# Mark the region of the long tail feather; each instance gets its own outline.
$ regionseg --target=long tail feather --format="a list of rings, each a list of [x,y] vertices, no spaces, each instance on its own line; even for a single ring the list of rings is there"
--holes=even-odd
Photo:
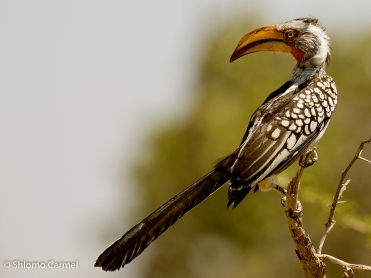
[[[213,170],[164,204],[141,222],[135,226],[103,252],[96,260],[95,267],[101,267],[106,271],[114,271],[119,269],[130,262],[144,251],[146,247],[185,214],[217,190],[230,179],[230,172],[223,167],[218,167]]]

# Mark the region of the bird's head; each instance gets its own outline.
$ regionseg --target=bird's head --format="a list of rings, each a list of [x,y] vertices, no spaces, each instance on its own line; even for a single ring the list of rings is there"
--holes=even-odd
[[[242,37],[230,59],[231,62],[247,54],[262,51],[271,51],[291,53],[298,63],[297,66],[301,68],[314,68],[323,67],[327,65],[330,59],[330,40],[325,31],[324,27],[321,26],[316,18],[300,18],[276,25],[260,27],[251,31]]]

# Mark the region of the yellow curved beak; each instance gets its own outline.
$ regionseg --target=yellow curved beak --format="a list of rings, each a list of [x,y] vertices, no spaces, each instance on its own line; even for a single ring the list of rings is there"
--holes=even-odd
[[[239,42],[237,46],[230,59],[230,63],[241,57],[250,53],[262,51],[271,51],[291,53],[292,49],[289,45],[288,46],[285,42],[284,34],[277,30],[275,26],[264,26],[253,30],[243,36]]]

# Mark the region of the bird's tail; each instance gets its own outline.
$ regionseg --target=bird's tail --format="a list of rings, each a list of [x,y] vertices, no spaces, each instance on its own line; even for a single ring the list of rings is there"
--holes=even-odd
[[[106,271],[114,271],[119,269],[130,262],[144,251],[146,247],[185,214],[217,190],[230,179],[230,172],[227,167],[216,167],[215,169],[188,187],[159,208],[141,222],[135,226],[103,252],[96,260],[95,267],[101,267]]]

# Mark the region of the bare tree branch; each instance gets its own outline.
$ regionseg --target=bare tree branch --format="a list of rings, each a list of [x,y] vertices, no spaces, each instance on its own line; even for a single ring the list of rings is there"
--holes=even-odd
[[[330,255],[324,254],[318,255],[318,256],[323,259],[339,265],[343,267],[346,271],[347,269],[358,270],[362,270],[366,271],[371,272],[371,266],[364,265],[358,264],[353,264],[345,262],[341,260]]]
[[[334,216],[337,204],[339,203],[340,198],[342,198],[342,194],[346,189],[347,185],[349,184],[350,180],[345,180],[347,173],[358,159],[361,160],[365,161],[371,165],[371,161],[368,160],[362,157],[361,156],[362,152],[364,148],[365,144],[371,144],[371,137],[370,139],[363,141],[362,141],[355,154],[355,155],[347,167],[342,173],[340,181],[335,195],[331,206],[330,213],[327,223],[325,225],[326,228],[324,234],[321,239],[319,245],[318,250],[318,254],[321,254],[324,243],[326,238],[328,234],[335,224]]]
[[[300,185],[300,180],[304,170],[305,164],[300,163],[301,167],[288,186],[286,198],[288,209],[286,212],[290,232],[296,246],[296,253],[304,271],[305,277],[310,278],[326,278],[324,261],[328,261],[340,265],[344,270],[342,278],[354,278],[353,270],[361,270],[371,272],[371,266],[356,264],[351,264],[343,261],[330,255],[325,254],[321,254],[324,243],[327,236],[336,223],[334,216],[337,204],[341,202],[342,195],[350,181],[351,180],[345,180],[347,174],[357,160],[361,160],[371,164],[371,161],[364,158],[361,155],[364,148],[365,144],[371,144],[371,138],[362,142],[357,150],[355,155],[347,167],[342,173],[340,181],[330,209],[330,214],[327,222],[325,225],[326,229],[319,243],[318,252],[316,252],[310,239],[306,234],[302,226],[302,207],[298,197]],[[307,153],[307,157],[315,156],[313,154]]]
[[[322,278],[326,277],[325,272],[325,265],[322,261],[317,255],[314,247],[309,237],[305,233],[305,231],[302,226],[302,209],[299,201],[298,200],[298,192],[300,184],[300,179],[304,170],[304,167],[301,167],[293,179],[288,186],[286,199],[287,201],[288,209],[286,213],[290,232],[296,246],[296,253],[300,261],[302,267],[304,271],[305,277],[310,278]]]

